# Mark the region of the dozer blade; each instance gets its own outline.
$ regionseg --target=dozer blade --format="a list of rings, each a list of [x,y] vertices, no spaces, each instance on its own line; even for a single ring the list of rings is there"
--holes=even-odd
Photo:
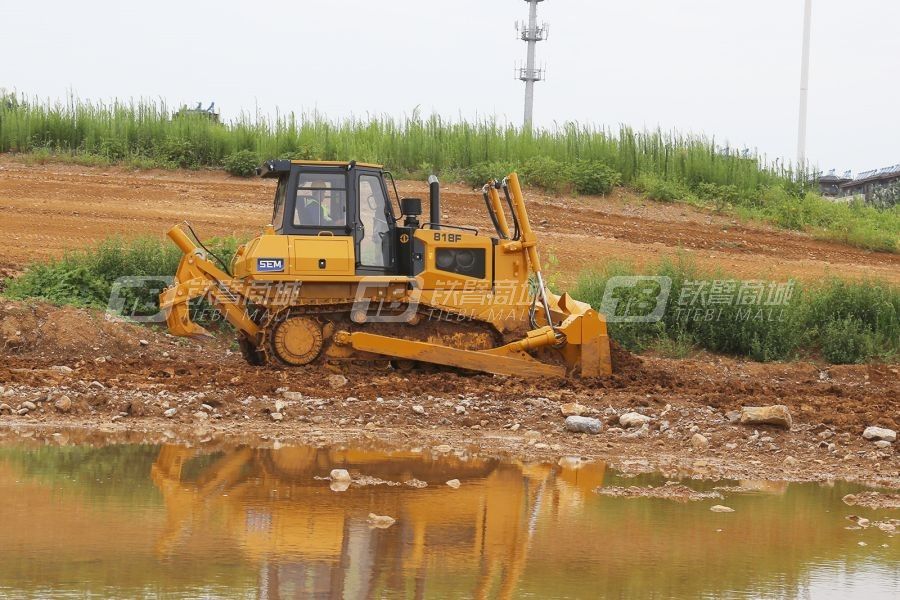
[[[545,377],[565,378],[567,369],[560,366],[546,364],[521,354],[522,358],[506,355],[501,355],[485,351],[465,350],[423,342],[407,340],[361,332],[350,333],[350,344],[356,350],[374,353],[397,358],[424,362],[502,375],[508,375],[526,378]]]

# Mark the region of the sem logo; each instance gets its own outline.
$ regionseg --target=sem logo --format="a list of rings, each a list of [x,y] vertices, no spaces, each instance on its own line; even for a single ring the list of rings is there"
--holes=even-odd
[[[257,271],[262,272],[284,272],[284,259],[280,258],[259,258],[257,261]]]

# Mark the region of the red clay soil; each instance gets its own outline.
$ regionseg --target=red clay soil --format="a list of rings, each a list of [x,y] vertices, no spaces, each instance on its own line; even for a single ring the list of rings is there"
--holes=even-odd
[[[27,165],[8,155],[0,155],[0,233],[7,242],[0,269],[17,270],[34,260],[61,255],[63,251],[84,246],[114,234],[162,236],[169,227],[182,220],[191,220],[200,236],[256,234],[270,220],[273,185],[269,180],[235,178],[218,171],[132,171],[120,167],[94,168],[60,164]],[[581,270],[616,258],[640,265],[684,253],[703,269],[724,271],[747,278],[785,279],[792,277],[815,279],[830,275],[859,278],[876,277],[900,283],[900,255],[871,252],[757,224],[743,224],[733,219],[682,205],[650,202],[626,190],[618,190],[608,197],[551,196],[525,189],[531,219],[558,282],[570,284]],[[449,224],[489,227],[480,193],[454,183],[443,188],[443,211]],[[423,182],[401,181],[400,194],[427,198],[427,185]]]

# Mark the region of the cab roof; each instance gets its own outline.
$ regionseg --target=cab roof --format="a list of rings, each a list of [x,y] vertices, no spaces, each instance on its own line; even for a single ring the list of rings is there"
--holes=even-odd
[[[355,167],[383,169],[383,165],[353,161],[327,161],[305,160],[270,160],[263,163],[256,171],[257,175],[264,177],[279,177],[284,174],[289,172],[292,165],[316,167],[332,167],[349,169]]]

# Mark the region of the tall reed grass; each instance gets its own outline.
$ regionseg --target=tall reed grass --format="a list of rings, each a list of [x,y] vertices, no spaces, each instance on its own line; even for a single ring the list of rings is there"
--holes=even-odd
[[[223,125],[197,115],[173,118],[173,110],[163,102],[148,100],[108,103],[83,101],[71,95],[65,102],[40,102],[7,94],[0,98],[0,152],[30,152],[39,150],[104,156],[112,160],[151,159],[180,166],[221,166],[227,157],[241,150],[253,151],[259,158],[290,157],[331,160],[353,159],[380,163],[401,172],[457,172],[493,162],[523,165],[531,158],[545,158],[568,164],[578,161],[596,161],[620,172],[622,183],[631,184],[644,173],[693,185],[702,182],[729,185],[748,192],[774,184],[790,184],[799,178],[785,165],[767,165],[764,159],[748,153],[718,147],[713,139],[661,131],[637,132],[625,126],[615,130],[571,122],[552,128],[529,131],[488,118],[472,122],[446,120],[436,115],[425,118],[417,112],[400,120],[389,116],[332,120],[316,112],[277,114],[273,117],[244,114]]]

